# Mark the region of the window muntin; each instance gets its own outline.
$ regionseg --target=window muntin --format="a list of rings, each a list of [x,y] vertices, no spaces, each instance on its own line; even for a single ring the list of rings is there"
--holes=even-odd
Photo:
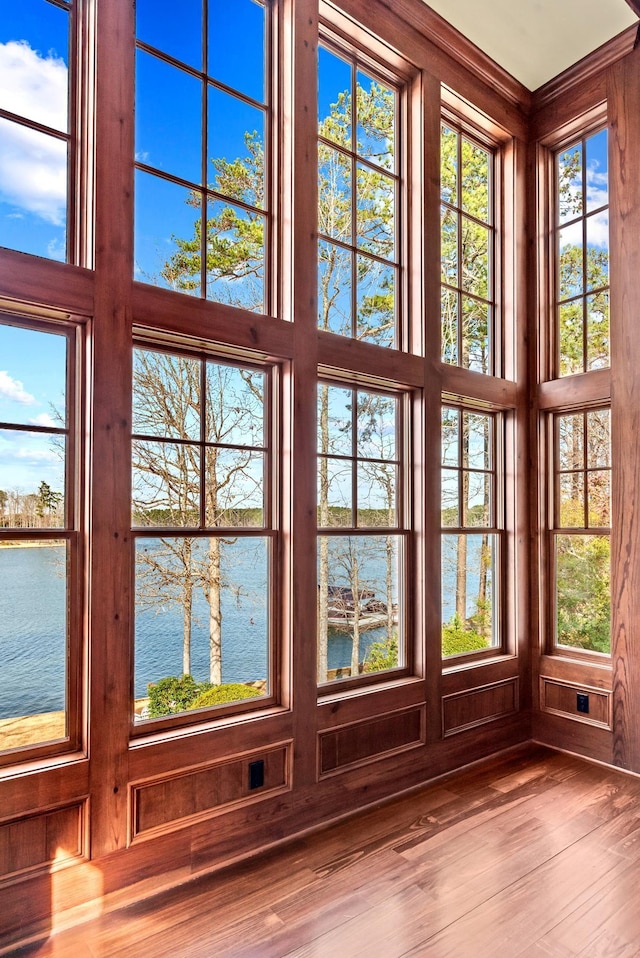
[[[70,119],[70,42],[73,7],[71,0],[25,0],[18,4],[5,4],[0,21],[0,245],[5,247],[51,259],[65,261],[71,258],[74,192],[70,179],[73,140]]]
[[[323,684],[342,678],[355,679],[405,665],[405,649],[402,600],[407,530],[404,517],[403,397],[398,394],[362,389],[338,382],[320,381],[318,391],[318,681]]]
[[[556,181],[555,252],[557,267],[555,300],[557,365],[558,375],[562,376],[603,368],[609,366],[609,241],[607,128],[587,136],[556,153],[555,177]]]
[[[399,90],[357,59],[335,51],[326,44],[319,47],[318,154],[318,328],[368,342],[399,348],[400,343],[399,316],[400,226]]]
[[[2,654],[0,693],[0,751],[60,748],[60,742],[75,740],[79,655],[77,627],[77,584],[73,571],[77,564],[78,551],[74,473],[75,444],[72,425],[75,421],[74,405],[75,335],[73,329],[36,324],[31,328],[15,324],[6,316],[0,324],[0,349],[6,369],[0,373],[0,606],[0,647]]]
[[[496,347],[495,254],[496,234],[494,222],[495,158],[493,151],[478,142],[470,135],[446,120],[441,127],[441,263],[442,358],[444,362],[487,374],[494,374],[494,355]]]
[[[138,0],[137,11],[136,92],[135,279],[265,314],[270,308],[268,283],[269,218],[267,144],[270,120],[268,86],[266,82],[269,4],[254,0],[237,0],[232,4],[206,0],[184,12],[182,7],[169,16],[157,17],[157,5],[149,0]]]
[[[442,646],[444,658],[500,646],[498,606],[500,598],[500,575],[503,535],[499,519],[498,466],[498,414],[473,409],[444,406],[442,412],[442,469],[441,473],[442,517]]]
[[[134,351],[133,392],[132,520],[136,545],[135,720],[160,717],[272,694],[272,607],[274,531],[272,512],[272,456],[270,434],[273,371],[269,368],[235,364],[203,355],[163,351],[142,347]]]
[[[555,642],[557,646],[603,653],[610,653],[610,504],[611,482],[610,445],[610,413],[609,408],[558,414],[553,417],[554,437],[554,483],[552,540],[555,592]]]

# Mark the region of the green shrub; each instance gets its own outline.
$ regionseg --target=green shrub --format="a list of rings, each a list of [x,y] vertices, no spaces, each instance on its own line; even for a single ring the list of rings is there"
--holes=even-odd
[[[397,634],[395,633],[390,637],[381,641],[377,641],[372,644],[367,653],[364,664],[364,673],[379,672],[394,668],[398,665],[398,643]]]
[[[257,689],[249,685],[237,683],[224,684],[211,686],[196,697],[191,702],[187,707],[190,709],[197,709],[235,702],[245,699],[260,696],[261,692]]]
[[[474,631],[466,629],[463,621],[456,612],[449,622],[442,626],[442,652],[445,657],[453,655],[476,651],[488,647],[489,643],[483,636]]]
[[[210,682],[197,683],[190,674],[185,674],[180,677],[170,676],[161,679],[155,683],[150,683],[148,687],[149,699],[148,714],[151,718],[171,715],[189,709],[194,699],[206,690],[212,687]]]

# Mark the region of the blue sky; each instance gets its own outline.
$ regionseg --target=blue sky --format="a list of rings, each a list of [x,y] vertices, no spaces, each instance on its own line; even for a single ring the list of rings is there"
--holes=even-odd
[[[52,442],[51,436],[29,430],[33,426],[60,426],[58,414],[64,414],[66,363],[66,336],[0,325],[0,423],[24,426],[24,430],[17,431],[0,428],[0,489],[6,491],[35,492],[42,481],[47,482],[54,491],[62,492],[64,487],[64,471],[59,441]]]

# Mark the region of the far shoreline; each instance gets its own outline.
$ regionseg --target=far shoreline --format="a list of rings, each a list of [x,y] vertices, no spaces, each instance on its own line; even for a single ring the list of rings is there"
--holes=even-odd
[[[54,547],[62,547],[66,544],[64,540],[53,540],[25,541],[14,540],[8,541],[4,541],[0,540],[0,550],[5,549],[33,548]]]

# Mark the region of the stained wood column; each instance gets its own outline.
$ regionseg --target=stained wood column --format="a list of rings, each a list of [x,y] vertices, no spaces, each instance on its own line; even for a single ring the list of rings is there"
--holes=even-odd
[[[612,554],[612,634],[614,709],[614,762],[621,767],[640,771],[640,295],[640,66],[639,47],[611,69],[609,85],[610,145],[612,421],[613,507]]]

